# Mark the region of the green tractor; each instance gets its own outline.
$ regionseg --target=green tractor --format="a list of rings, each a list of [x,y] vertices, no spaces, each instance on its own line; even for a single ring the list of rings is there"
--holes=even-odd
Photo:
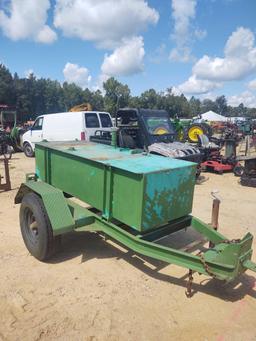
[[[253,121],[252,119],[248,118],[247,117],[245,121],[241,121],[236,123],[238,128],[238,131],[244,136],[253,135],[256,125]]]
[[[185,142],[187,138],[187,128],[190,122],[190,120],[182,119],[182,120],[176,115],[172,121],[171,119],[171,122],[173,125],[177,134],[177,139],[181,142]]]
[[[16,110],[9,106],[8,105],[0,104],[0,131],[4,132],[8,135],[9,139],[9,145],[13,147],[14,151],[20,151],[22,150],[21,145],[21,137],[24,132],[25,131],[21,128],[17,127],[17,114]]]
[[[209,139],[212,135],[212,129],[210,125],[205,122],[202,122],[201,118],[200,117],[195,119],[189,120],[191,119],[181,119],[176,115],[174,119],[172,120],[171,121],[174,126],[177,133],[177,136],[179,141],[184,142],[188,140],[191,143],[198,143],[198,136],[204,134],[202,135],[206,135]]]

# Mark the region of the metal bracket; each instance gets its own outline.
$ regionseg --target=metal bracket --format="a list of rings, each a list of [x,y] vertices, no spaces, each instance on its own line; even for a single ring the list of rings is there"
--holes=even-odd
[[[7,191],[11,190],[10,172],[9,171],[9,159],[5,157],[3,158],[1,158],[0,161],[4,163],[5,176],[3,178],[0,173],[0,190]],[[2,179],[5,178],[5,183],[2,183]]]

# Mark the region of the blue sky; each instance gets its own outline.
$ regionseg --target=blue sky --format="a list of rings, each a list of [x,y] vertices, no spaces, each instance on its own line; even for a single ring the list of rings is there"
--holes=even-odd
[[[15,0],[0,0],[0,60],[13,72],[17,72],[22,78],[31,71],[38,77],[47,77],[61,81],[74,82],[83,87],[94,89],[101,88],[103,81],[112,76],[129,85],[133,95],[137,95],[150,88],[162,91],[172,86],[175,93],[183,93],[188,97],[194,95],[200,98],[213,98],[224,93],[231,105],[237,105],[242,102],[249,107],[256,107],[256,0],[177,0],[167,1],[151,0],[147,2],[143,0]]]

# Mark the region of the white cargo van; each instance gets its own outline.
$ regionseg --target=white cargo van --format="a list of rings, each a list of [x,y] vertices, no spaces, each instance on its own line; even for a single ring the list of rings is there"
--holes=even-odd
[[[67,112],[43,115],[39,116],[34,123],[34,125],[22,136],[22,144],[25,155],[31,157],[34,155],[35,143],[43,140],[52,141],[56,141],[89,140],[90,136],[93,136],[97,130],[111,131],[113,126],[110,114],[106,112],[86,111],[81,112]]]

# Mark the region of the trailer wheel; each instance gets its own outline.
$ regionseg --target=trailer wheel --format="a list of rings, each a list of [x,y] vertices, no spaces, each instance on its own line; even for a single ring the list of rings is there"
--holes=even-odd
[[[29,252],[36,258],[41,261],[44,261],[48,259],[56,253],[60,246],[61,240],[61,236],[53,236],[52,228],[46,211],[41,198],[37,194],[33,193],[28,193],[23,197],[20,209],[20,226],[23,239],[26,246]]]
[[[24,152],[27,157],[32,157],[34,156],[34,152],[30,144],[29,143],[25,143],[23,147]]]

